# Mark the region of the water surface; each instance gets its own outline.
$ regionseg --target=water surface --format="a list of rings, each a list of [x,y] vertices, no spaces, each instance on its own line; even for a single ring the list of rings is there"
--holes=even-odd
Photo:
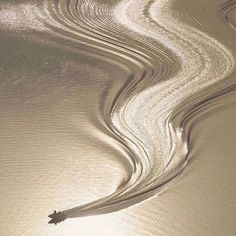
[[[236,8],[235,1],[180,1],[176,0],[160,1],[129,0],[115,1],[93,1],[59,0],[29,1],[0,1],[0,110],[0,158],[1,224],[0,231],[1,235],[180,235],[235,235],[234,221],[236,213],[235,206],[235,119],[235,30]],[[66,216],[66,221],[56,227],[47,224],[48,216],[54,209],[59,210]]]

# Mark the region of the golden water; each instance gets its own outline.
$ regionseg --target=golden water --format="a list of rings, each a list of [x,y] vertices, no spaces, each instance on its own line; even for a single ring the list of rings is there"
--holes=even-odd
[[[235,221],[236,216],[235,135],[236,96],[235,92],[236,18],[236,1],[139,0],[135,1],[81,0],[8,1],[2,0],[0,4],[0,130],[0,166],[1,218],[0,235],[103,235],[112,236],[123,235],[236,235]],[[54,209],[62,211],[68,219],[56,227],[47,224],[48,216]]]

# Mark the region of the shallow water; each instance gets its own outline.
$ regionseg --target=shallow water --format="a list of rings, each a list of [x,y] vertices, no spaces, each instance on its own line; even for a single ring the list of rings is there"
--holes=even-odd
[[[235,33],[236,5],[234,1],[161,1],[128,0],[116,1],[64,1],[0,1],[0,130],[0,164],[1,218],[0,235],[181,235],[234,235],[236,231],[234,220],[236,215],[235,192],[236,188],[235,163],[235,112],[235,56],[236,52]],[[54,209],[62,211],[67,220],[56,227],[47,224],[48,216]]]

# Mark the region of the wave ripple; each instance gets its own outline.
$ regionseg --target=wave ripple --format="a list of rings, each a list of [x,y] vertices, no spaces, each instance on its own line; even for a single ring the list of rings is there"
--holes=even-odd
[[[104,108],[104,122],[115,138],[128,153],[128,162],[132,170],[126,182],[116,189],[114,193],[101,199],[62,212],[66,218],[108,213],[126,208],[158,194],[174,181],[182,172],[188,161],[188,154],[191,149],[189,139],[189,133],[188,126],[190,117],[194,116],[201,107],[212,99],[235,89],[235,85],[210,94],[207,89],[226,78],[233,71],[235,63],[234,56],[222,43],[196,28],[183,22],[183,18],[174,8],[175,0],[123,0],[119,1],[99,0],[46,0],[39,3],[31,1],[16,5],[9,3],[0,9],[1,30],[13,31],[25,36],[26,32],[32,35],[46,34],[65,47],[71,47],[77,52],[82,49],[90,53],[115,62],[130,70],[131,77],[117,93],[110,105]],[[235,1],[228,1],[222,5],[221,11],[226,22],[235,28],[235,24],[232,12],[235,8]]]

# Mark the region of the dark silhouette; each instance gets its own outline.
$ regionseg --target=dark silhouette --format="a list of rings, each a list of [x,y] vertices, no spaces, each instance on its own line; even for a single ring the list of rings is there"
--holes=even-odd
[[[47,216],[51,218],[53,218],[47,223],[52,224],[54,223],[56,225],[57,223],[61,223],[60,222],[65,220],[66,218],[65,214],[61,212],[56,212],[56,210],[53,211],[55,212]]]

